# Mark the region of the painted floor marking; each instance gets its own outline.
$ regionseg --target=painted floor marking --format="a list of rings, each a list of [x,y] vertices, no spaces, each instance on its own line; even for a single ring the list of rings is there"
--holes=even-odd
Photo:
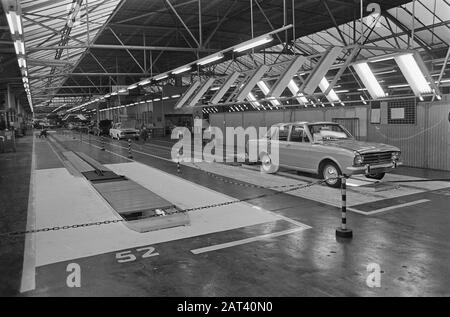
[[[371,215],[383,212],[392,210],[409,206],[416,205],[422,203],[428,202],[431,200],[427,199],[420,199],[422,200],[418,200],[406,203],[395,205],[379,209],[374,210],[367,212],[362,211],[354,208],[348,207],[347,206],[347,210],[348,210],[362,214],[369,215]]]
[[[201,248],[190,250],[194,254],[199,254],[218,250],[232,247],[245,244],[263,240],[267,239],[281,236],[291,234],[305,230],[307,228],[302,228],[298,227],[298,228],[291,229],[273,233],[262,235],[235,241],[219,244]]]
[[[391,206],[367,212],[362,211],[351,207],[347,207],[347,210],[363,215],[367,216],[399,208],[406,206],[409,206],[425,202],[430,200],[419,200],[403,204]],[[301,194],[297,195],[303,198],[310,199],[314,200],[321,203],[335,207],[340,207],[339,203],[334,204],[327,201],[322,200],[316,197],[312,198],[307,195],[301,195]],[[145,155],[164,160],[168,161],[173,162],[172,160],[168,159],[158,156],[139,151],[134,151]],[[128,148],[108,143],[113,146],[125,149]],[[289,222],[296,221],[289,218],[284,219],[287,221],[292,220]],[[116,153],[109,151],[107,151],[113,154],[124,157]]]
[[[23,263],[20,291],[21,293],[33,290],[35,289],[36,259],[36,242],[34,234],[26,234],[25,239]],[[35,174],[36,168],[35,145],[35,138],[33,138],[32,149],[32,156],[29,193],[26,230],[34,230],[36,225],[35,196]]]

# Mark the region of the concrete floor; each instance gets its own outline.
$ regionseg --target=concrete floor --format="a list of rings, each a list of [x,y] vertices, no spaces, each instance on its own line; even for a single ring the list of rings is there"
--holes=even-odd
[[[318,296],[450,296],[450,241],[448,205],[450,201],[450,182],[432,189],[425,189],[400,196],[367,203],[366,210],[389,206],[401,206],[386,212],[370,216],[353,212],[348,213],[349,226],[354,230],[354,238],[348,241],[336,240],[334,228],[340,224],[340,208],[312,199],[286,193],[248,201],[252,206],[282,218],[176,240],[149,244],[147,239],[137,240],[137,247],[101,252],[89,256],[34,267],[32,259],[41,256],[25,250],[25,236],[1,241],[0,275],[5,282],[0,284],[0,294],[6,296],[104,296]],[[58,135],[58,144],[67,150],[83,152],[111,168],[143,164],[142,172],[149,168],[189,181],[193,184],[235,199],[241,199],[275,192],[251,186],[252,180],[248,179],[248,187],[243,187],[243,180],[231,175],[214,177],[193,167],[182,166],[182,173],[178,175],[176,165],[169,160],[170,141],[153,139],[149,145],[133,145],[134,164],[127,159],[127,142],[107,140],[105,152],[100,151],[98,141],[92,136],[90,145],[85,135],[82,142]],[[31,137],[19,139],[18,153],[0,154],[0,180],[1,232],[26,229],[30,178],[33,151]],[[38,140],[34,147],[34,175],[42,176],[65,171],[58,146],[45,140]],[[69,288],[66,284],[68,263],[78,263],[82,271],[81,288]],[[367,267],[371,263],[378,263],[381,269],[381,288],[371,288],[366,285]],[[397,173],[417,177],[450,178],[450,173],[403,168]],[[35,274],[35,289],[20,293],[23,275],[27,276],[31,269]],[[197,254],[191,250],[231,243],[230,247]],[[120,263],[117,258],[119,251],[134,254],[137,260]],[[76,191],[70,191],[71,198],[86,202],[89,198]],[[60,231],[61,238],[70,238],[70,232],[81,229]],[[420,204],[401,207],[405,202],[427,200]],[[51,233],[40,233],[26,237],[39,239]],[[107,226],[101,226],[95,230],[105,234]],[[315,180],[304,175],[304,182]],[[54,201],[59,203],[62,198],[54,196]],[[79,243],[78,248],[86,248],[85,243]],[[130,176],[140,178],[129,169]],[[152,179],[141,179],[147,182],[151,185]],[[293,179],[285,176],[287,184]],[[39,196],[33,200],[39,205]],[[144,250],[138,251],[141,247],[152,247]],[[198,213],[213,212],[207,209]],[[287,233],[276,237],[279,232]]]

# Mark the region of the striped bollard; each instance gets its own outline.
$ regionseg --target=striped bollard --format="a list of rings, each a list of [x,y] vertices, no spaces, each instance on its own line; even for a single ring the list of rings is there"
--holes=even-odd
[[[177,154],[177,173],[181,173],[180,162],[180,150],[182,149],[180,149]]]
[[[132,159],[133,158],[131,150],[131,139],[128,139],[128,158]]]
[[[104,151],[105,151],[104,140],[103,136],[101,135],[100,141],[101,143],[101,149],[99,150]]]
[[[341,175],[341,226],[336,229],[336,237],[345,238],[351,238],[353,237],[353,233],[351,229],[347,228],[346,207],[346,177]]]

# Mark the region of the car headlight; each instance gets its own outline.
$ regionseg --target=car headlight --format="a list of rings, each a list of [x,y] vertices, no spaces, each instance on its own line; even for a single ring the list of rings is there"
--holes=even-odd
[[[392,152],[392,160],[397,161],[400,159],[400,152]]]
[[[363,157],[361,155],[357,154],[355,154],[354,163],[354,165],[362,165],[363,163]]]

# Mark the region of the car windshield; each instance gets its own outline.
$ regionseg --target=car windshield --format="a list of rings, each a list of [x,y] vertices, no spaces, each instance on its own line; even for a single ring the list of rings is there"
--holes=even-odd
[[[352,139],[353,137],[346,129],[341,126],[337,124],[313,124],[308,126],[311,134],[315,140],[319,139],[320,140],[333,140]]]

